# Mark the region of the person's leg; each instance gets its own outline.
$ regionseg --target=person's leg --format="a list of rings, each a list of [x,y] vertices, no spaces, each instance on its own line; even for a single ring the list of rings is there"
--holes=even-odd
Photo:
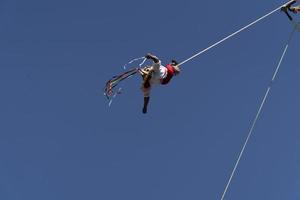
[[[151,68],[143,77],[143,87],[145,88],[149,88],[150,86],[150,81],[152,77],[153,70]]]
[[[147,110],[150,99],[150,93],[151,87],[149,87],[145,88],[144,85],[144,83],[141,88],[143,92],[144,96],[144,100],[143,109],[142,111],[145,115],[147,112]]]
[[[147,74],[149,75],[146,75],[143,82],[143,86],[146,88],[149,88],[150,87],[150,83],[151,75]]]
[[[144,104],[142,112],[145,114],[147,113],[148,104],[149,104],[150,97],[144,97]]]

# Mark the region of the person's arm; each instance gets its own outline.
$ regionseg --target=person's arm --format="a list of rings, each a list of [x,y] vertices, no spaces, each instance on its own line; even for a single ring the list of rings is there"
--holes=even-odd
[[[152,54],[148,53],[149,54],[146,54],[145,58],[153,60],[154,63],[159,63],[160,62],[159,58]]]
[[[287,10],[293,11],[291,8],[291,6],[297,2],[297,0],[294,0],[292,1],[285,6],[289,9]]]
[[[300,6],[295,6],[297,7],[290,7],[290,9],[289,10],[295,13],[299,12],[300,10]]]
[[[296,0],[294,0],[292,1],[286,5],[289,7],[290,7],[298,1]]]

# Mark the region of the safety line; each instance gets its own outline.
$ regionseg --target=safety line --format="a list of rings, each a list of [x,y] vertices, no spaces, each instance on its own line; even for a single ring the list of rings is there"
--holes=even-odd
[[[249,24],[235,32],[224,38],[212,45],[201,51],[187,59],[178,64],[178,65],[182,65],[198,56],[204,53],[214,47],[218,45],[223,42],[239,33],[253,25],[265,18],[274,13],[280,9],[281,9],[281,7],[294,1],[295,0],[292,0],[284,4],[272,11],[265,15],[261,17]]]
[[[271,81],[268,87],[261,104],[255,117],[252,123],[252,125],[249,132],[241,151],[236,162],[232,172],[226,186],[221,198],[221,200],[223,200],[229,187],[233,177],[239,164],[241,158],[247,145],[250,138],[256,125],[258,119],[260,115],[264,105],[267,99],[271,89],[273,83],[277,75],[282,62],[284,57],[286,53],[293,35],[296,29],[296,25],[291,33],[290,32],[289,38],[282,54],[279,62],[274,73]]]

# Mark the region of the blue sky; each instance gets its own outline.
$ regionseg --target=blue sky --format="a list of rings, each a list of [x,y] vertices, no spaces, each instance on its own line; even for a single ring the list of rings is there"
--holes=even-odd
[[[147,116],[141,113],[143,99],[140,90],[140,77],[135,77],[123,83],[123,93],[108,107],[102,91],[105,82],[112,76],[123,72],[122,66],[131,59],[151,52],[159,56],[164,64],[173,58],[182,61],[284,3],[280,1],[197,1],[193,0],[179,1],[123,1],[69,0],[37,1],[1,0],[0,5],[0,157],[0,199],[11,200],[42,200],[89,199],[117,200],[121,199],[144,200],[220,199],[225,186],[275,68],[278,62],[292,27],[285,16],[279,12],[182,66],[182,74],[174,79],[170,86],[154,88]],[[299,31],[294,37],[265,106],[225,199],[237,200],[280,199],[298,200],[300,196],[299,188],[300,182],[300,135],[299,118],[300,108],[298,54]]]

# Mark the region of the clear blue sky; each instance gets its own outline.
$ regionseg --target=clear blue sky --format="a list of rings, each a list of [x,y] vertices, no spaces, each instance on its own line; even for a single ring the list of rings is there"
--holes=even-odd
[[[279,12],[197,58],[182,66],[183,72],[168,86],[154,89],[147,116],[142,114],[142,95],[139,89],[140,77],[131,78],[123,86],[124,91],[109,109],[102,92],[103,85],[110,77],[123,71],[122,66],[131,59],[151,52],[159,56],[164,64],[174,58],[181,61],[281,5],[283,1],[278,0],[270,1],[253,0],[206,1],[187,0],[183,1],[141,1],[55,0],[49,1],[27,0],[0,0],[0,199],[7,200],[121,200],[179,200],[220,199],[229,176],[283,49],[292,27],[285,16]],[[296,200],[300,199],[300,166],[299,85],[299,49],[300,33],[296,33],[267,102],[226,196],[229,200]]]

